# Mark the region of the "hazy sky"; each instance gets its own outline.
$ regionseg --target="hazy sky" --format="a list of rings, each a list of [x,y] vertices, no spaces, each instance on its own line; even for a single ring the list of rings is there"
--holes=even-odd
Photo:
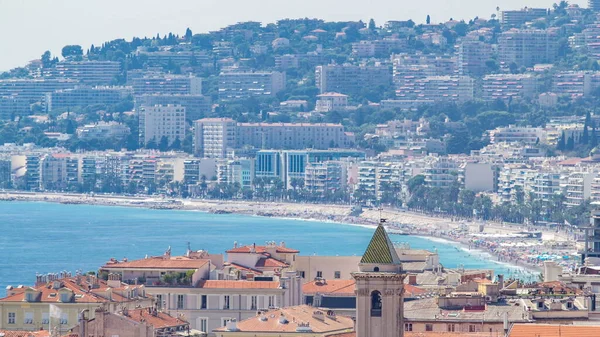
[[[68,44],[81,44],[85,51],[91,44],[100,44],[111,39],[122,38],[129,40],[134,36],[153,36],[170,32],[183,34],[188,26],[194,33],[207,32],[236,22],[252,20],[267,23],[283,18],[309,17],[330,20],[368,20],[373,17],[379,26],[388,20],[412,19],[418,23],[423,22],[427,14],[431,15],[433,22],[445,21],[450,18],[459,19],[469,19],[476,16],[489,18],[497,6],[503,9],[516,9],[524,6],[550,8],[555,1],[551,0],[324,0],[133,0],[0,0],[0,71],[25,64],[30,60],[37,58],[47,49],[58,55],[62,47]],[[571,0],[572,4],[586,5],[587,0]]]

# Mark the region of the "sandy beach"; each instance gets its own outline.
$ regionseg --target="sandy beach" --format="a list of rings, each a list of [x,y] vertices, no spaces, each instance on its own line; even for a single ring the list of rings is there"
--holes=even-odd
[[[325,221],[362,225],[376,225],[380,218],[384,218],[390,227],[406,234],[435,237],[459,243],[470,249],[477,249],[491,254],[499,261],[531,270],[540,270],[543,260],[539,256],[562,256],[573,253],[577,248],[574,244],[574,234],[543,229],[541,239],[531,239],[515,236],[515,234],[526,229],[522,225],[449,219],[406,211],[385,209],[364,209],[360,215],[354,216],[350,205],[307,204],[276,202],[260,202],[187,199],[165,199],[153,197],[146,197],[60,193],[38,193],[11,191],[0,192],[0,201],[36,201],[72,204],[83,204],[113,206],[190,210],[222,214],[233,213],[237,214]],[[571,264],[564,262],[566,268]]]

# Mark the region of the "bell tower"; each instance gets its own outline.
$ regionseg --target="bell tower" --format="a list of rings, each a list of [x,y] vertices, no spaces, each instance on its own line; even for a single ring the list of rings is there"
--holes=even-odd
[[[406,275],[402,273],[401,263],[394,247],[381,222],[377,228],[359,264],[359,271],[351,274],[356,281],[357,304],[356,309],[356,337],[404,337],[403,313],[404,281]]]

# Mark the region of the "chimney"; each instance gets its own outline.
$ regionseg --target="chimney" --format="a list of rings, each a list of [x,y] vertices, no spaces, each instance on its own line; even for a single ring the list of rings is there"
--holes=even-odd
[[[286,242],[282,241],[281,240],[280,247],[285,248],[285,243]]]
[[[247,273],[246,276],[246,280],[249,281],[253,281],[254,279],[254,273]]]
[[[498,277],[498,280],[499,290],[502,290],[504,287],[504,278],[503,274],[500,274],[496,277]]]
[[[227,331],[239,331],[239,330],[237,326],[237,320],[235,319],[231,319],[228,323],[227,321],[226,327]]]
[[[415,274],[410,274],[409,277],[408,283],[409,285],[413,285],[413,286],[417,285],[417,275]]]
[[[238,248],[238,242],[236,241],[234,241],[233,248]]]
[[[121,282],[119,274],[111,273],[108,275],[107,285],[112,288],[118,288],[121,286]]]

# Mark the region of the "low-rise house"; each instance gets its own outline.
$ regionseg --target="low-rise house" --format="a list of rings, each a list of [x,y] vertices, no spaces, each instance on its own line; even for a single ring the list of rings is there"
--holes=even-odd
[[[339,336],[340,333],[348,333],[353,332],[354,322],[351,318],[337,315],[331,311],[326,312],[305,305],[297,306],[261,312],[253,317],[239,321],[231,321],[225,326],[214,330],[215,335],[219,337],[254,336],[280,336],[284,335],[297,336],[324,337],[327,336]]]

